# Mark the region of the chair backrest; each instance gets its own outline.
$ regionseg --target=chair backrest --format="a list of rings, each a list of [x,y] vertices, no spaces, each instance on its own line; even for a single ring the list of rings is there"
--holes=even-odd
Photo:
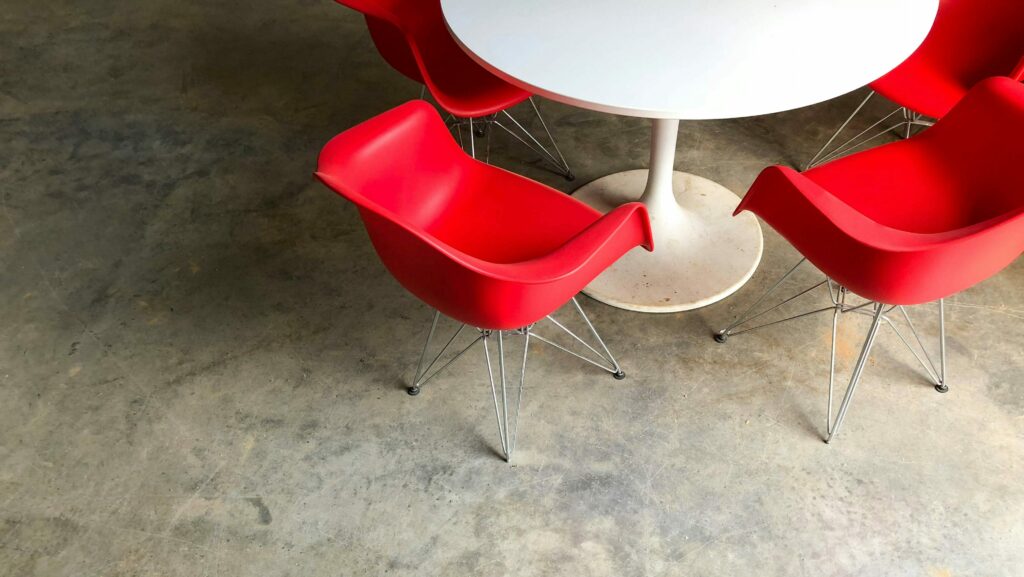
[[[465,171],[472,169],[465,161],[465,154],[457,145],[434,109],[424,101],[414,101],[379,115],[356,126],[333,138],[321,151],[318,163],[318,177],[327,176],[340,193],[363,209],[393,218],[415,229],[424,229],[450,201],[448,197],[456,187],[451,184],[465,177]]]
[[[476,63],[454,40],[445,23],[439,0],[337,0],[342,4],[364,12],[372,39],[382,57],[394,68],[411,79],[424,84],[439,105],[447,111],[461,117],[477,117],[487,115],[517,103],[527,97],[527,93],[504,82]]]
[[[404,33],[396,26],[385,20],[367,15],[366,20],[367,26],[372,39],[378,51],[387,63],[402,74],[414,81],[420,83],[425,82],[414,55],[407,41]]]
[[[916,138],[930,144],[940,162],[946,167],[946,172],[962,179],[965,187],[984,196],[984,202],[976,204],[979,221],[1021,209],[1024,205],[1024,84],[999,75],[980,82],[942,119]]]
[[[414,81],[424,83],[424,78],[410,44],[410,38],[420,34],[425,27],[436,27],[441,21],[440,0],[336,0],[340,3],[364,14],[371,37],[381,56],[394,68]]]
[[[965,86],[969,87],[986,78],[998,75],[1009,75],[1024,52],[1024,0],[941,0],[933,28],[920,47],[908,61],[918,57],[932,60],[934,66],[940,66]]]
[[[372,242],[382,261],[395,278],[418,297],[449,316],[468,322],[479,320],[472,313],[477,289],[482,281],[474,267],[475,259],[430,234],[428,227],[453,201],[451,197],[458,181],[474,168],[456,144],[435,110],[424,101],[414,101],[379,115],[336,136],[323,148],[318,161],[317,178],[357,206]]]
[[[964,82],[966,86],[971,86],[991,76],[1008,76],[1024,53],[1024,3],[1020,0],[943,0],[940,10],[946,13],[942,21],[937,23],[940,38],[946,41],[946,49],[940,52],[941,56]]]

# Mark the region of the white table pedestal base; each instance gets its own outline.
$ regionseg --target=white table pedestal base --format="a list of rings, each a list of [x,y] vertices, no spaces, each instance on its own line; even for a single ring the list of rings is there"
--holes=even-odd
[[[763,240],[759,223],[754,215],[747,213],[732,217],[740,198],[724,187],[704,178],[681,172],[672,172],[672,185],[675,203],[663,203],[659,206],[649,206],[653,228],[655,251],[650,253],[640,247],[633,249],[589,285],[583,292],[590,297],[616,307],[639,312],[666,313],[695,309],[718,301],[732,294],[752,276],[762,256]],[[640,200],[647,184],[649,170],[632,170],[606,176],[583,186],[574,193],[574,197],[605,213],[626,202]]]

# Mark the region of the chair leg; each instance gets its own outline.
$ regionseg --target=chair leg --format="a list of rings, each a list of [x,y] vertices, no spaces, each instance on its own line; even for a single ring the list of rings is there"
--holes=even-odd
[[[554,153],[549,150],[506,109],[500,113],[511,123],[507,126],[496,118],[492,123],[511,135],[522,144],[535,152],[559,174],[570,181],[575,180],[575,175],[569,166],[534,101],[531,96],[529,101],[548,138]]]
[[[487,120],[484,125],[488,127],[488,128],[485,132],[485,155],[484,162],[490,165],[491,137],[493,131],[489,127],[493,124],[497,116],[497,113],[490,116]]]
[[[621,380],[625,378],[625,373],[624,373],[598,332],[580,305],[575,296],[571,299],[575,308],[586,324],[591,332],[602,348],[605,354],[603,357],[610,362],[614,370],[613,375],[617,380]]]
[[[446,119],[446,123],[458,139],[460,147],[466,150],[466,143],[463,138],[462,130],[463,126],[468,126],[468,153],[476,159],[475,138],[486,138],[486,158],[485,162],[489,163],[491,131],[493,126],[500,128],[540,156],[542,160],[550,166],[559,174],[571,182],[575,176],[564,157],[534,101],[531,97],[530,103],[554,151],[553,153],[544,145],[521,123],[507,110],[488,116],[477,118],[458,118],[451,115]],[[497,118],[501,114],[511,122],[508,126]]]
[[[844,131],[875,93],[871,91],[867,96],[855,109],[804,167],[807,170],[821,164],[828,162],[853,151],[893,131],[903,138],[910,138],[914,126],[926,127],[931,126],[932,122],[922,119],[921,115],[903,107],[896,109],[853,137],[829,150],[829,148]],[[892,125],[888,125],[880,129],[877,129],[895,115],[901,115],[902,119]]]
[[[615,359],[599,334],[585,313],[575,297],[570,300],[603,351],[602,352],[584,340],[558,320],[552,314],[545,318],[559,329],[595,355],[599,360],[580,354],[561,345],[535,332],[530,333],[532,338],[556,348],[610,373],[618,380],[625,379],[625,374]]]
[[[524,390],[530,341],[535,340],[552,346],[611,373],[618,380],[625,378],[625,374],[575,297],[570,300],[576,310],[597,342],[600,349],[594,347],[552,316],[546,317],[549,321],[595,355],[599,361],[566,348],[543,336],[536,333],[533,325],[515,331],[481,330],[485,357],[502,451],[506,461],[510,463],[516,446],[521,403]],[[505,361],[505,345],[508,337],[524,337],[518,388],[511,392]],[[497,351],[497,377],[491,357],[491,343],[496,341]],[[514,401],[509,397],[514,394]]]
[[[832,413],[835,372],[836,346],[838,323],[839,316],[845,306],[846,288],[840,287],[833,312],[830,357],[830,367],[827,399],[826,432],[831,434],[832,426]]]
[[[745,324],[781,307],[823,285],[828,285],[831,293],[833,283],[827,278],[799,292],[768,308],[755,313],[755,309],[769,296],[807,260],[802,258],[797,264],[786,273],[730,324],[725,328],[713,333],[713,337],[717,343],[725,343],[730,336],[736,335],[820,313],[835,309],[835,295],[832,296],[833,302],[831,306],[816,309],[801,313],[782,319],[746,328],[740,328]]]
[[[528,100],[549,141],[554,149],[559,161],[558,167],[565,170],[563,176],[570,181],[575,180],[575,176],[570,168],[556,141],[548,127],[532,95]],[[549,152],[547,156],[551,156]]]
[[[489,126],[491,120],[494,115],[481,118],[475,125],[473,133],[478,138],[482,138],[486,136],[489,132],[488,126]]]
[[[461,357],[478,342],[482,340],[487,370],[492,393],[503,457],[510,462],[516,447],[519,417],[524,388],[530,342],[534,339],[546,343],[611,373],[618,380],[626,376],[603,340],[574,296],[571,302],[597,342],[597,346],[589,344],[552,316],[546,318],[596,356],[599,361],[580,354],[535,333],[533,325],[516,330],[496,330],[478,329],[479,335],[440,366],[434,368],[467,326],[462,323],[447,340],[441,350],[431,357],[429,352],[439,325],[440,312],[435,312],[426,341],[420,354],[412,384],[406,391],[411,395],[418,395],[424,385]],[[506,370],[505,348],[509,337],[520,337],[524,339],[519,378],[518,389],[514,389]],[[497,365],[492,361],[492,345],[497,346]]]
[[[454,132],[461,148],[466,149],[466,143],[463,137],[462,130],[464,126],[468,127],[468,153],[473,158],[477,158],[476,145],[476,138],[485,138],[485,148],[483,161],[489,164],[491,141],[491,132],[490,125],[495,124],[497,114],[479,118],[459,118],[449,115],[445,122],[450,131]]]
[[[946,356],[944,300],[939,299],[939,365],[935,365],[905,307],[868,301],[857,304],[847,304],[848,290],[829,278],[789,297],[775,305],[755,313],[756,308],[783,283],[805,261],[801,260],[777,281],[749,307],[729,326],[712,334],[717,342],[724,343],[732,336],[827,311],[833,311],[826,420],[827,443],[832,441],[845,416],[882,322],[886,323],[922,366],[938,392],[944,393],[949,390],[946,377]],[[836,345],[839,316],[845,313],[855,313],[873,316],[872,324],[860,356],[852,373],[850,382],[838,413],[833,422],[833,411],[836,361]],[[751,327],[743,327],[744,324],[756,319],[798,298],[823,284],[828,284],[831,305]],[[909,340],[887,314],[896,309],[900,310],[913,337]],[[916,340],[917,348],[911,343]]]
[[[945,316],[944,309],[944,299],[939,299],[938,303],[939,311],[939,326],[940,362],[939,381],[935,386],[936,392],[945,393],[949,391],[946,376],[947,359],[946,350]]]
[[[851,114],[839,127],[805,166],[804,171],[816,165],[818,160],[835,140],[845,129],[861,110],[876,93],[871,90],[864,99],[854,110]]]
[[[909,139],[912,133],[912,131],[916,114],[904,106],[902,109],[904,118],[904,123],[902,137],[905,139]]]
[[[437,327],[441,312],[435,311],[429,332],[420,356],[411,386],[407,387],[407,393],[412,396],[419,395],[423,386],[462,356],[483,337],[478,337],[441,366],[432,372],[430,372],[465,328],[466,324],[461,324],[447,341],[440,351],[424,366],[427,355]]]
[[[939,309],[939,366],[935,365],[914,324],[904,306],[898,306],[907,326],[917,346],[916,350],[910,340],[902,332],[893,321],[884,315],[883,320],[887,323],[899,339],[917,360],[932,382],[938,392],[948,392],[945,376],[946,355],[945,346],[944,300],[940,299],[938,303]]]
[[[484,352],[502,450],[506,462],[511,462],[517,440],[518,424],[524,387],[531,330],[529,326],[518,331],[483,331],[482,335]],[[522,335],[524,339],[518,389],[515,393],[514,408],[511,402],[509,391],[505,359],[505,333],[512,335]],[[494,371],[489,344],[492,338],[497,340],[498,371],[498,386],[496,386]]]
[[[827,431],[826,443],[831,443],[837,434],[844,420],[846,415],[874,343],[883,317],[884,307],[883,303],[874,303],[874,311],[871,326],[862,349],[852,373],[849,384],[835,419]],[[828,412],[831,414],[831,404]]]
[[[460,147],[465,151],[465,146],[463,138],[462,129],[463,123],[459,120],[452,116],[453,120],[449,125],[449,130],[454,130]]]
[[[576,177],[573,173],[539,110],[532,95],[528,100],[555,153],[550,151],[528,130],[506,110],[486,117],[477,118],[475,123],[473,117],[459,118],[449,113],[445,121],[450,130],[454,130],[459,141],[460,147],[465,148],[462,132],[463,125],[468,125],[469,155],[476,159],[475,137],[486,138],[486,157],[485,162],[489,163],[491,125],[497,125],[540,156],[555,169],[557,173],[572,182]],[[511,122],[514,127],[521,131],[525,138],[497,120],[498,114],[504,114]],[[421,87],[419,99],[424,99],[429,95],[425,83]]]
[[[440,315],[440,311],[435,311],[427,337],[426,341],[423,348],[414,374],[413,383],[407,390],[408,394],[412,396],[417,396],[420,392],[420,383],[423,373],[423,367],[427,352],[430,345],[438,323]]]

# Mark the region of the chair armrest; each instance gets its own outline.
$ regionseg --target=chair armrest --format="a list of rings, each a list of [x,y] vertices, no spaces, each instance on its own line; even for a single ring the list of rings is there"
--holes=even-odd
[[[772,166],[763,170],[737,208],[735,214],[748,210],[758,215],[800,249],[799,242],[804,241],[815,244],[824,242],[821,235],[826,235],[829,242],[852,242],[871,247],[891,249],[900,243],[901,232],[882,225],[864,215],[801,173],[791,168],[782,166]]]
[[[1024,143],[1020,136],[1024,131],[1024,84],[1007,77],[997,76],[980,81],[941,119],[930,129],[921,133],[918,137],[927,141],[927,147],[936,155],[935,162],[953,174],[961,174],[970,179],[973,186],[990,194],[1020,196],[1021,157],[1024,152]]]
[[[843,246],[850,250],[864,250],[894,253],[905,253],[925,251],[967,239],[1001,225],[1005,222],[1019,219],[1024,208],[967,227],[934,233],[918,233],[893,228],[873,220],[844,202],[803,174],[787,167],[775,166],[764,169],[736,211],[750,210],[760,216],[799,249],[806,245],[811,253],[824,246],[829,252],[836,246]]]

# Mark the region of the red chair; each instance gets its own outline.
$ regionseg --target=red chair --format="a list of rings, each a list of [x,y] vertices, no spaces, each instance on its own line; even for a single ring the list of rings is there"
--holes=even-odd
[[[1011,263],[1024,249],[1024,188],[1020,179],[1024,150],[1024,86],[1008,78],[998,77],[982,81],[931,129],[908,139],[845,157],[803,173],[779,166],[764,169],[736,210],[751,210],[773,227],[827,277],[818,284],[780,303],[787,303],[817,287],[828,286],[831,304],[790,318],[831,311],[833,315],[832,367],[829,385],[828,440],[833,439],[842,423],[881,323],[889,325],[919,360],[940,392],[947,392],[943,299],[989,278]],[[870,314],[873,321],[834,424],[831,415],[835,354],[835,332],[838,315],[850,312]],[[934,301],[939,301],[939,367],[935,367],[904,307]],[[795,270],[796,266],[732,324],[715,335],[716,340],[786,320],[739,328],[781,305],[753,314],[753,310]],[[894,310],[902,317],[921,352],[917,352],[889,316]],[[846,300],[850,292],[867,300],[857,305]]]
[[[472,159],[458,147],[437,112],[424,101],[415,101],[386,112],[332,138],[320,154],[316,177],[357,206],[376,251],[389,271],[406,289],[437,310],[409,394],[418,395],[421,386],[478,342],[482,341],[488,368],[492,368],[489,343],[497,341],[500,391],[496,388],[493,371],[489,372],[502,447],[506,459],[512,458],[528,345],[534,340],[561,348],[623,379],[624,374],[573,296],[624,253],[640,245],[652,250],[650,223],[641,203],[628,203],[603,216],[582,202],[538,183]],[[512,412],[507,392],[504,350],[508,338],[523,338],[519,394]],[[595,338],[600,350],[582,340],[551,314],[570,300]],[[463,323],[431,363],[424,363],[441,313]],[[563,330],[589,352],[583,356],[537,332],[534,325],[545,320],[556,330]],[[479,335],[455,357],[427,376],[466,326],[474,327]]]
[[[340,3],[364,14],[371,37],[383,58],[395,69],[417,83],[423,84],[440,106],[452,115],[451,127],[463,142],[462,128],[467,126],[470,155],[476,156],[475,136],[487,135],[489,156],[489,126],[497,126],[536,152],[560,174],[569,180],[575,178],[530,94],[495,76],[474,62],[454,41],[445,24],[439,0],[336,0]],[[509,108],[528,100],[553,148],[553,154],[509,112]]]
[[[849,152],[892,131],[900,131],[903,137],[909,137],[914,126],[931,126],[933,122],[925,118],[940,119],[978,82],[992,76],[1009,75],[1019,81],[1024,80],[1024,5],[1021,0],[941,0],[932,29],[919,48],[899,66],[870,85],[872,90],[861,103],[811,160],[807,168],[823,163]],[[825,152],[876,92],[900,107],[846,142],[827,153]],[[898,120],[893,126],[887,124],[894,115]]]

